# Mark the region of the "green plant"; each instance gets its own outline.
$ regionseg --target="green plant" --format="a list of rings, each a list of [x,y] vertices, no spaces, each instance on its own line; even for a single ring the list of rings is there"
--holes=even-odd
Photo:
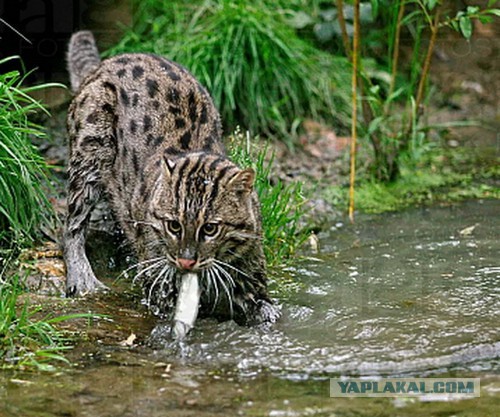
[[[104,317],[101,315],[89,313],[66,314],[56,315],[53,311],[53,306],[49,309],[42,305],[36,306],[29,302],[29,297],[24,294],[24,288],[21,277],[17,274],[8,273],[17,266],[16,256],[17,251],[0,248],[0,368],[35,368],[39,370],[55,370],[53,362],[60,362],[69,363],[64,354],[67,350],[72,349],[73,336],[67,331],[59,330],[57,326],[61,323],[77,319],[89,320]]]
[[[249,133],[244,135],[237,129],[230,139],[229,153],[231,159],[241,167],[251,167],[256,171],[255,188],[260,200],[263,220],[264,244],[264,249],[268,265],[272,267],[282,266],[295,254],[297,250],[304,242],[307,237],[306,230],[300,224],[300,220],[305,212],[304,204],[305,200],[302,193],[302,184],[298,182],[286,185],[279,180],[271,181],[271,175],[272,157],[266,160],[267,147],[259,149],[252,146]]]
[[[357,210],[367,213],[379,213],[400,210],[410,206],[431,204],[439,202],[451,202],[477,198],[500,198],[500,188],[492,183],[491,178],[497,178],[499,174],[498,159],[491,153],[484,155],[466,150],[448,149],[435,147],[429,148],[420,156],[418,164],[413,160],[402,160],[401,172],[398,178],[392,182],[381,182],[367,176],[359,181],[355,191],[355,195]],[[335,203],[337,207],[347,207],[349,199],[347,187],[342,186],[335,186],[324,189],[324,198]]]
[[[357,11],[362,34],[357,39],[362,48],[364,55],[375,52],[379,64],[377,72],[366,65],[367,61],[359,57],[357,88],[359,92],[361,116],[358,121],[358,131],[371,143],[373,151],[372,175],[379,181],[393,181],[399,176],[402,161],[413,157],[416,161],[422,152],[417,148],[421,145],[426,146],[425,125],[420,120],[427,97],[427,76],[429,72],[436,39],[439,31],[445,28],[451,28],[459,32],[468,40],[472,35],[474,18],[485,24],[491,22],[494,16],[500,16],[500,9],[494,7],[499,0],[490,0],[486,6],[468,6],[456,12],[448,12],[443,1],[435,0],[403,0],[395,1],[385,0],[351,1],[336,0],[331,2],[309,2],[291,1],[286,13],[289,24],[301,32],[308,31],[314,35],[323,47],[331,51],[338,51],[339,47],[343,47],[345,54],[352,60],[351,38],[354,42],[355,15]],[[407,79],[401,69],[399,54],[403,37],[413,52],[409,64],[409,73]]]
[[[62,353],[71,347],[67,345],[68,339],[54,327],[56,323],[73,318],[82,317],[82,315],[66,316],[51,318],[36,319],[35,315],[39,312],[35,309],[30,309],[27,302],[20,302],[20,296],[22,291],[18,276],[11,277],[7,280],[3,271],[0,275],[0,367],[11,366],[24,366],[35,367],[42,370],[53,369],[49,362],[56,360],[67,362]]]
[[[22,86],[23,78],[18,71],[12,71],[0,75],[0,240],[14,240],[18,243],[22,241],[32,241],[38,225],[52,216],[52,209],[42,188],[42,184],[46,179],[46,164],[28,138],[32,135],[39,137],[43,135],[40,127],[29,121],[28,116],[35,111],[46,111],[41,104],[29,96],[29,92],[49,86],[43,85],[27,88]],[[6,62],[17,57],[12,57],[0,61],[0,66]]]
[[[372,0],[375,10],[384,10],[382,17],[387,20],[388,33],[387,52],[388,71],[391,76],[388,83],[376,84],[361,67],[360,73],[362,81],[358,85],[362,95],[361,106],[363,118],[360,127],[372,145],[374,157],[373,172],[376,179],[384,181],[393,181],[399,176],[401,169],[401,159],[419,155],[416,148],[425,143],[425,127],[420,121],[426,98],[427,79],[431,64],[431,60],[439,30],[444,27],[450,27],[459,31],[468,39],[472,33],[471,19],[478,19],[485,23],[491,21],[491,16],[500,14],[500,9],[491,9],[496,2],[491,0],[485,9],[469,6],[463,11],[459,11],[454,17],[446,16],[442,0],[402,0],[395,2],[384,0]],[[399,54],[400,39],[404,28],[413,34],[413,52],[409,82],[397,88],[397,79],[400,65]],[[422,41],[428,32],[429,41],[425,47]],[[348,39],[347,28],[341,26],[344,37]],[[348,55],[351,55],[348,41],[346,45]]]
[[[348,118],[347,97],[348,93],[349,65],[345,58],[332,56],[316,49],[299,37],[286,22],[283,15],[269,1],[213,0],[190,2],[175,1],[163,2],[148,0],[140,3],[137,13],[138,18],[133,28],[126,33],[124,39],[110,52],[139,51],[149,51],[164,55],[183,64],[207,87],[220,111],[227,129],[232,130],[238,125],[257,133],[272,134],[276,133],[287,134],[295,131],[301,120],[307,117],[319,118],[346,125]]]

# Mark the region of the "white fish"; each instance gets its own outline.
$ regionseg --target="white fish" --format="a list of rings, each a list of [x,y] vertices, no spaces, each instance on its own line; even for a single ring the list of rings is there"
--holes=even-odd
[[[173,327],[173,335],[175,339],[179,340],[183,339],[194,326],[197,317],[201,292],[199,284],[198,275],[195,273],[187,273],[182,276],[176,306]]]

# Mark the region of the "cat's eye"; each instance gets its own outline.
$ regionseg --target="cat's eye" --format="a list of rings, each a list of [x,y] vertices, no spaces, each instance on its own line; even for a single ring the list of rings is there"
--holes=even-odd
[[[201,231],[205,237],[212,237],[216,235],[219,229],[219,227],[217,223],[207,223],[202,226]]]
[[[166,221],[166,227],[169,232],[175,235],[179,235],[180,234],[182,230],[182,226],[178,221],[174,220],[168,220],[170,221]]]

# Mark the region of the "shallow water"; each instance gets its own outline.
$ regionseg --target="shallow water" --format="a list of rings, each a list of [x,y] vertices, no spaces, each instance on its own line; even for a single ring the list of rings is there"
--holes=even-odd
[[[206,320],[191,337],[186,354],[189,358],[235,364],[242,373],[251,373],[256,369],[268,369],[286,378],[305,378],[309,375],[324,374],[429,374],[454,369],[466,371],[498,371],[500,354],[500,258],[499,221],[500,205],[496,202],[486,202],[441,209],[426,209],[384,216],[366,217],[356,227],[333,227],[321,237],[323,252],[301,268],[289,271],[303,282],[305,288],[282,304],[283,319],[269,332],[238,327],[232,323],[217,324]],[[474,225],[469,235],[461,230]]]
[[[320,235],[321,251],[299,267],[282,272],[294,276],[304,284],[299,292],[281,301],[283,319],[270,330],[242,328],[231,322],[220,323],[210,320],[199,320],[182,348],[172,349],[165,338],[164,349],[123,347],[105,331],[97,345],[82,345],[74,355],[79,367],[54,375],[0,374],[0,415],[15,416],[96,416],[144,416],[177,415],[258,415],[281,416],[326,415],[448,415],[494,416],[499,403],[500,381],[500,279],[500,201],[475,201],[449,207],[418,209],[390,215],[358,217],[356,226],[336,224]],[[327,377],[340,375],[441,376],[482,377],[482,398],[455,402],[379,399],[329,399]],[[148,333],[153,323],[147,318],[135,318],[116,312],[114,326],[128,329],[140,335]]]

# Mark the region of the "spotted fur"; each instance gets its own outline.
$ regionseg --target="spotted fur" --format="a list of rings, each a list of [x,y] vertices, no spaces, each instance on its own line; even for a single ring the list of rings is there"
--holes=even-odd
[[[267,294],[259,203],[253,187],[254,173],[251,169],[241,170],[227,158],[222,144],[220,118],[207,91],[180,65],[158,56],[145,54],[124,54],[100,62],[91,32],[77,32],[71,39],[68,58],[72,86],[76,94],[69,108],[67,123],[70,143],[68,214],[64,235],[64,253],[67,270],[67,295],[80,296],[103,288],[103,284],[95,277],[85,253],[85,234],[92,211],[99,200],[107,199],[119,224],[138,257],[136,280],[141,283],[149,305],[155,313],[168,314],[175,303],[180,275],[188,269],[199,273],[202,287],[201,308],[205,313],[234,318],[242,323],[276,320],[276,315]]]

